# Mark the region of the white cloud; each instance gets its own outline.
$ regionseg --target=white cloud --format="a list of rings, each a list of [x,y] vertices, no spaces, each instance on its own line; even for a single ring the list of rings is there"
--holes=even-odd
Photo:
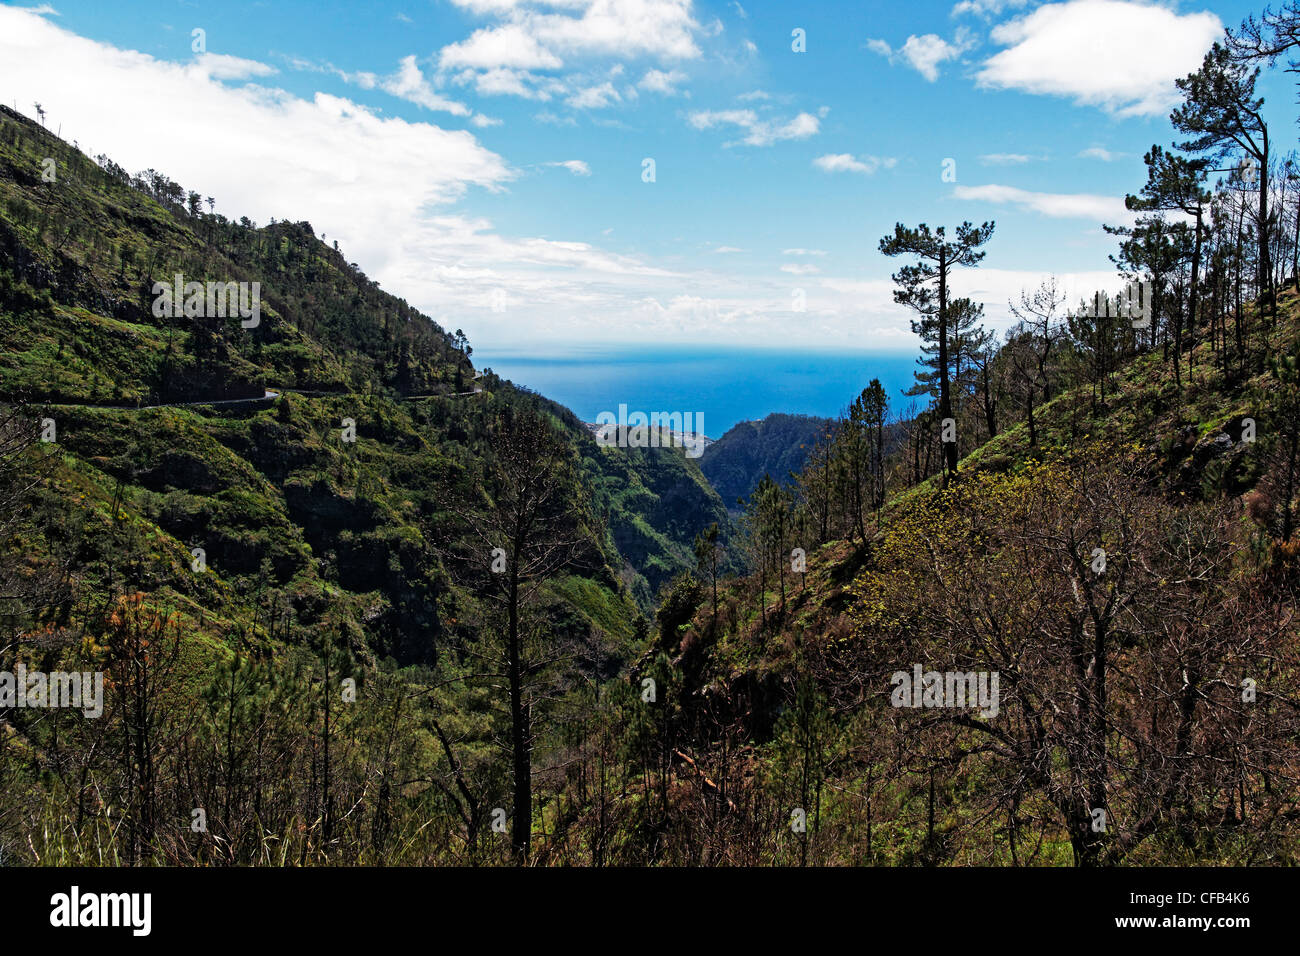
[[[995,153],[978,156],[979,160],[983,165],[1018,165],[1030,162],[1035,158],[1025,154],[1003,153]]]
[[[475,127],[484,128],[499,126],[503,124],[502,119],[487,116],[480,113],[474,115],[470,121]]]
[[[525,5],[524,0],[450,0],[453,4],[479,15],[498,14],[504,14]]]
[[[534,119],[538,122],[549,125],[573,127],[577,125],[577,121],[571,116],[561,116],[553,112],[544,110],[534,115]]]
[[[253,60],[222,54],[205,53],[198,56],[195,61],[195,68],[211,78],[221,80],[235,80],[269,76],[278,72],[275,67]]]
[[[529,70],[538,69],[559,69],[564,60],[541,46],[537,39],[519,24],[508,24],[503,26],[478,30],[465,40],[444,46],[439,54],[439,64],[442,69],[456,69],[460,68],[489,69],[500,67]]]
[[[573,108],[592,109],[604,108],[612,103],[621,102],[622,98],[610,82],[606,82],[596,86],[588,87],[577,91],[566,100],[567,104]]]
[[[503,68],[529,70],[560,69],[565,57],[614,56],[627,58],[645,56],[664,61],[692,60],[701,54],[694,35],[706,32],[692,17],[690,0],[493,0],[455,0],[475,13],[502,21],[476,30],[468,39],[444,46],[438,55],[441,68],[449,70]]]
[[[920,36],[910,36],[901,49],[900,53],[924,78],[931,82],[937,81],[939,75],[938,66],[945,61],[959,56],[962,51],[961,47],[949,43],[934,33]]]
[[[551,92],[544,78],[526,71],[503,68],[496,68],[484,71],[463,70],[454,77],[456,82],[463,85],[472,85],[478,94],[487,96],[510,95],[547,102],[551,98]]]
[[[565,160],[567,161],[550,162],[543,164],[550,167],[561,167],[566,169],[575,175],[584,177],[591,176],[591,171],[589,166],[585,161],[579,160]]]
[[[745,250],[741,248],[732,246],[722,245],[713,249],[712,251],[717,254],[731,254],[744,252]]]
[[[676,88],[688,79],[686,74],[676,70],[664,71],[652,69],[647,71],[638,84],[639,88],[671,96],[681,92]]]
[[[341,239],[350,220],[372,218],[379,227],[396,212],[424,203],[447,203],[459,198],[472,185],[498,189],[514,175],[502,158],[479,144],[470,133],[382,117],[346,99],[318,92],[311,100],[257,85],[234,86],[214,80],[202,63],[175,64],[85,39],[23,12],[0,6],[0,86],[20,100],[39,98],[69,136],[131,169],[154,167],[201,191],[219,197],[222,208],[263,219],[286,215],[317,219]],[[167,117],[167,135],[156,136],[158,116]]]
[[[384,76],[368,71],[349,72],[331,64],[320,64],[297,58],[289,58],[288,62],[293,69],[334,75],[346,82],[365,90],[379,89],[393,96],[431,110],[448,112],[458,116],[469,116],[472,111],[464,104],[440,94],[422,72],[414,55],[409,55],[401,60],[397,69],[393,74]],[[237,61],[241,63],[250,63],[253,61]]]
[[[1224,34],[1222,21],[1212,12],[1180,14],[1165,6],[1121,0],[1072,0],[1044,5],[1022,17],[997,26],[990,36],[1005,49],[985,61],[977,74],[980,86],[1072,98],[1076,104],[1094,106],[1120,116],[1157,116],[1168,112],[1178,100],[1173,81],[1198,68],[1208,47]]]
[[[816,274],[820,272],[819,268],[813,265],[805,263],[785,263],[780,266],[780,271],[791,274],[798,275],[805,275]]]
[[[283,90],[216,80],[195,63],[178,64],[81,38],[29,13],[0,5],[0,88],[21,103],[39,99],[69,139],[77,138],[90,154],[104,152],[129,169],[157,168],[187,187],[217,198],[220,213],[267,222],[271,217],[310,221],[318,234],[328,234],[380,284],[451,328],[463,327],[479,341],[518,342],[526,338],[568,341],[725,340],[741,331],[752,340],[784,341],[790,308],[789,276],[760,279],[721,271],[676,272],[634,255],[618,254],[581,241],[497,234],[491,221],[447,208],[473,189],[502,190],[516,178],[515,170],[470,133],[378,114],[347,99],[321,93],[303,98]],[[826,320],[828,341],[858,326],[859,303],[846,301]],[[506,290],[507,313],[493,313],[494,289]],[[906,319],[898,315],[880,320],[907,337]],[[159,116],[167,117],[166,136],[157,136]],[[832,329],[841,311],[849,325]]]
[[[851,172],[871,175],[881,168],[893,168],[897,163],[897,159],[890,157],[883,158],[867,155],[857,158],[850,154],[827,154],[813,159],[813,165],[822,171],[831,173],[840,172]]]
[[[690,95],[677,87],[688,77],[673,65],[702,55],[695,39],[720,33],[720,21],[702,27],[692,16],[692,0],[452,0],[457,6],[496,22],[480,27],[465,39],[444,45],[437,53],[438,75],[484,95],[517,97],[545,102],[560,98],[574,109],[601,109],[638,99],[638,89],[669,95]],[[610,81],[625,72],[624,62],[618,62],[602,76],[588,65],[574,74],[555,75],[557,71],[571,66],[573,61],[590,61],[596,58],[656,61],[664,67],[646,67],[639,84],[627,84],[616,90]]]
[[[746,93],[738,95],[736,99],[741,102],[758,101],[765,101],[771,99],[771,95],[761,89],[757,89]]]
[[[969,297],[985,306],[984,324],[999,334],[1011,327],[1015,321],[1008,307],[1008,302],[1018,302],[1022,291],[1033,291],[1046,279],[1055,278],[1068,308],[1099,290],[1117,291],[1124,283],[1115,270],[1072,271],[1018,270],[981,267],[972,269],[956,269],[952,275],[950,288],[954,296]],[[914,342],[890,327],[887,318],[895,314],[891,307],[894,284],[888,279],[849,279],[826,277],[816,280],[818,291],[809,290],[810,303],[822,300],[832,294],[837,301],[852,301],[872,319],[873,334],[881,337],[882,343],[893,338],[906,348],[915,348]]]
[[[474,188],[501,189],[516,176],[503,159],[478,143],[472,134],[379,115],[346,99],[321,93],[305,99],[284,91],[218,81],[198,64],[177,64],[81,38],[29,14],[0,5],[0,87],[21,101],[40,100],[70,138],[77,138],[89,153],[104,152],[128,169],[159,168],[187,187],[217,197],[220,211],[265,222],[274,216],[305,220],[334,239],[380,283],[431,311],[456,302],[449,295],[471,296],[473,284],[456,271],[488,268],[484,260],[494,251],[507,265],[513,258],[598,274],[634,274],[645,266],[580,244],[494,236],[489,223],[433,214]],[[166,136],[157,136],[159,116],[167,117]]]
[[[954,295],[968,297],[986,305],[985,324],[1001,334],[1015,322],[1007,305],[1010,301],[1018,304],[1021,291],[1033,292],[1046,279],[1055,278],[1058,289],[1064,296],[1066,310],[1075,307],[1081,299],[1090,298],[1096,291],[1117,292],[1125,283],[1115,270],[1069,271],[1058,271],[1054,275],[1045,271],[1000,269],[982,267],[975,269],[960,269],[953,274],[952,288]]]
[[[1070,194],[1034,192],[1006,185],[990,184],[979,186],[955,186],[953,193],[955,199],[1012,205],[1053,218],[1083,218],[1115,224],[1132,222],[1133,214],[1126,209],[1123,198],[1091,194]]]
[[[217,197],[219,212],[237,217],[305,219],[342,246],[377,282],[451,328],[463,327],[479,344],[559,341],[787,342],[793,285],[807,289],[809,311],[799,316],[800,338],[811,345],[869,340],[875,348],[915,349],[907,310],[894,303],[888,277],[826,276],[769,269],[744,271],[747,255],[699,255],[688,269],[667,268],[649,257],[620,253],[565,236],[570,221],[557,219],[557,238],[501,235],[492,222],[451,205],[478,190],[541,190],[545,177],[520,179],[504,158],[483,146],[472,132],[385,116],[340,97],[319,93],[301,96],[254,81],[217,80],[193,63],[177,64],[80,38],[30,14],[0,6],[0,90],[22,103],[39,99],[69,139],[78,138],[89,153],[105,152],[128,169],[158,168],[188,187]],[[816,118],[750,116],[713,124],[763,139],[815,127]],[[504,70],[540,96],[562,97],[542,76]],[[786,249],[784,263],[799,266],[825,249]],[[506,0],[462,0],[486,10],[509,10]],[[507,312],[492,312],[494,289],[506,290]],[[962,270],[986,289],[990,280],[981,270]],[[158,136],[159,116],[167,118],[166,136]],[[964,274],[953,285],[970,295]],[[371,74],[371,90],[386,79]],[[424,75],[436,94],[438,78]],[[834,259],[815,259],[823,270]]]
[[[960,27],[952,43],[935,34],[911,35],[896,52],[886,41],[879,39],[869,39],[866,43],[867,48],[878,54],[886,57],[893,63],[903,60],[930,82],[936,82],[939,76],[939,65],[946,61],[957,59],[974,44],[966,27]]]
[[[1115,152],[1099,146],[1093,146],[1078,152],[1078,158],[1086,158],[1095,159],[1105,162],[1111,162],[1124,157],[1129,154],[1119,152]]]
[[[379,83],[380,88],[392,95],[431,110],[449,112],[454,115],[465,116],[470,114],[471,110],[463,104],[447,98],[436,92],[420,70],[415,56],[411,55],[403,58],[395,75],[382,79]]]
[[[746,136],[739,143],[756,146],[767,146],[779,141],[804,139],[817,134],[820,129],[820,122],[817,116],[804,112],[786,121],[762,119],[752,110],[744,110],[698,111],[689,115],[688,121],[694,128],[702,130],[731,125],[745,130]],[[738,143],[732,142],[723,145],[732,146]]]
[[[962,0],[952,7],[950,15],[955,17],[967,14],[977,15],[986,19],[999,14],[1008,9],[1017,9],[1025,6],[1028,0]]]

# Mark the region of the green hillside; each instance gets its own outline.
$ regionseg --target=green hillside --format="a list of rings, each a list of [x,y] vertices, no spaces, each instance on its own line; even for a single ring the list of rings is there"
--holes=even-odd
[[[1105,378],[1104,394],[1067,340],[1053,372],[1054,397],[1034,407],[1034,442],[1023,416],[963,455],[955,474],[906,483],[907,461],[897,461],[890,498],[863,538],[818,535],[806,510],[836,468],[804,473],[793,513],[776,526],[751,502],[755,571],[723,588],[716,609],[705,587],[683,592],[664,658],[681,678],[676,725],[685,751],[712,754],[709,773],[745,811],[743,825],[778,827],[782,806],[808,808],[808,831],[767,850],[741,836],[725,847],[733,863],[768,858],[834,864],[1294,864],[1300,851],[1300,794],[1290,780],[1298,764],[1300,536],[1293,534],[1300,474],[1300,300],[1293,281],[1279,295],[1277,314],[1255,302],[1243,314],[1243,352],[1201,328],[1186,355],[1137,343]],[[894,675],[922,671],[1001,674],[999,714],[895,706]],[[806,575],[788,568],[792,547],[807,550]],[[1096,830],[1097,808],[1111,823]]]
[[[571,648],[564,661],[539,660],[531,679],[546,681],[546,707],[570,708],[639,652],[658,588],[695,561],[691,541],[726,512],[696,466],[678,450],[600,448],[569,411],[472,368],[468,345],[368,279],[305,223],[228,222],[160,173],[131,176],[104,157],[95,162],[6,108],[0,111],[0,394],[4,406],[6,631],[5,663],[102,665],[110,673],[110,724],[130,737],[119,668],[146,666],[151,649],[175,638],[174,655],[154,664],[168,673],[165,710],[167,760],[195,759],[176,750],[213,745],[223,679],[226,723],[255,718],[228,695],[241,680],[297,681],[302,707],[277,711],[284,759],[305,764],[301,780],[288,772],[265,824],[219,844],[230,859],[251,860],[269,834],[305,820],[301,852],[321,852],[341,839],[333,821],[332,801],[372,800],[373,757],[360,745],[381,715],[371,707],[348,729],[325,728],[324,701],[310,682],[347,672],[369,694],[414,695],[421,703],[391,718],[410,736],[400,756],[426,784],[382,798],[403,803],[405,823],[449,799],[440,786],[472,759],[497,768],[500,712],[482,663],[501,633],[488,572],[492,549],[477,539],[503,452],[501,421],[539,420],[558,443],[556,499],[583,504],[571,547],[528,599],[528,626]],[[149,834],[104,831],[34,851],[43,862],[91,862],[95,853],[174,860],[213,853],[215,844],[159,842],[156,818],[181,789],[138,794],[139,760],[108,766],[82,762],[79,780],[68,779],[73,737],[98,727],[63,728],[11,709],[5,721],[6,806],[0,818],[0,841],[7,858],[35,859],[19,834],[47,819],[53,840],[66,839],[93,785],[102,814],[149,808]],[[260,283],[260,323],[156,314],[154,284],[178,274],[189,280]],[[224,801],[253,801],[280,769],[229,751],[211,785]],[[303,783],[319,777],[328,735],[352,734],[333,757],[328,801]],[[497,769],[482,778],[484,804],[507,803]],[[451,852],[449,839],[418,844],[420,854]],[[563,735],[537,741],[538,755],[555,754]],[[257,699],[283,692],[257,682]]]
[[[1300,861],[1300,204],[1291,158],[1267,144],[1252,64],[1278,57],[1228,38],[1184,81],[1171,122],[1185,142],[1151,147],[1114,237],[1115,287],[1075,304],[1051,276],[1013,302],[1007,328],[985,328],[982,304],[949,293],[1001,237],[996,223],[896,224],[878,244],[922,348],[905,416],[875,378],[833,423],[787,415],[738,426],[695,462],[678,449],[601,447],[568,409],[473,365],[470,343],[380,289],[306,223],[230,221],[164,175],[90,159],[17,114],[0,107],[0,816],[0,861],[44,865],[481,865],[1291,866]],[[214,315],[214,296],[258,287],[260,313]],[[102,683],[102,700],[46,706],[73,687],[70,671]],[[40,673],[34,704],[3,696],[17,673]],[[177,276],[201,284],[164,309],[157,288]]]
[[[700,468],[729,509],[738,509],[737,502],[749,497],[765,474],[783,482],[801,470],[813,448],[826,437],[832,421],[812,416],[774,413],[759,421],[742,422],[734,426],[705,450],[700,460]]]

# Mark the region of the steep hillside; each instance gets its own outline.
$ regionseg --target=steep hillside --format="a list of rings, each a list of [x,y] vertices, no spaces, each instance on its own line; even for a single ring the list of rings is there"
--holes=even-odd
[[[515,393],[505,382],[476,380],[463,344],[403,302],[383,292],[303,223],[278,223],[262,228],[202,214],[202,203],[186,204],[184,190],[157,173],[133,179],[107,159],[101,167],[8,110],[0,127],[0,287],[6,306],[0,316],[0,380],[5,398],[53,404],[64,451],[108,463],[112,480],[160,494],[233,495],[236,483],[214,479],[205,449],[191,452],[173,428],[201,431],[218,453],[237,458],[253,484],[240,490],[269,499],[263,507],[279,517],[268,524],[226,508],[231,520],[247,522],[240,548],[215,507],[190,502],[205,518],[177,520],[175,533],[214,541],[210,556],[215,568],[238,575],[254,573],[265,559],[283,571],[312,564],[282,555],[284,545],[268,543],[283,520],[320,559],[327,557],[344,588],[366,592],[387,582],[403,591],[391,618],[411,631],[385,641],[383,647],[405,647],[436,631],[431,609],[406,606],[432,584],[413,585],[415,556],[393,554],[436,510],[430,496],[456,482],[479,450],[488,408]],[[644,609],[664,578],[692,563],[690,541],[723,511],[690,461],[667,452],[597,448],[580,424],[558,406],[546,405],[581,457],[612,525],[606,557]],[[245,329],[240,317],[211,320],[157,315],[153,284],[180,274],[188,281],[260,282],[259,324]],[[174,412],[94,410],[93,405],[172,406]],[[208,413],[198,403],[237,398],[260,399]],[[347,417],[356,422],[356,448],[340,440]],[[390,559],[402,568],[402,586],[387,576]],[[43,181],[45,157],[55,159],[54,182]]]
[[[453,335],[382,289],[315,235],[311,224],[231,222],[157,172],[131,176],[104,156],[95,162],[9,109],[0,109],[0,576],[6,649],[0,665],[101,667],[110,675],[108,731],[91,721],[68,725],[0,712],[0,775],[9,796],[0,808],[0,851],[5,859],[28,858],[24,836],[43,817],[84,842],[40,847],[42,861],[254,859],[270,833],[293,839],[302,853],[333,852],[347,829],[361,820],[335,821],[334,801],[368,806],[365,837],[347,830],[354,862],[363,851],[385,860],[397,845],[380,822],[398,796],[371,791],[374,771],[369,743],[380,733],[402,740],[388,770],[425,781],[400,794],[403,821],[452,811],[441,786],[477,766],[473,815],[502,803],[501,744],[507,734],[496,675],[505,626],[493,547],[506,537],[484,538],[502,507],[514,438],[502,423],[542,421],[557,454],[546,504],[572,524],[544,575],[524,579],[522,625],[530,647],[546,635],[525,676],[539,719],[533,750],[546,761],[567,745],[562,722],[541,726],[547,712],[582,709],[580,703],[640,652],[659,586],[695,563],[694,536],[727,513],[695,464],[678,449],[600,448],[572,413],[491,375],[476,375],[461,334]],[[159,709],[148,747],[169,783],[142,797],[136,764],[101,761],[90,735],[144,732],[126,719],[125,668],[156,667],[145,706]],[[187,787],[224,806],[219,842],[115,830],[104,813],[186,814]],[[218,703],[225,693],[225,723],[251,717],[237,695],[261,707],[287,693],[276,714],[279,756],[268,762],[247,750],[220,752]],[[350,674],[367,708],[342,716],[318,709],[332,682]],[[161,306],[157,283],[205,283],[194,299],[184,285],[180,308]],[[405,850],[430,861],[451,850],[432,830]],[[83,819],[87,787],[102,788],[91,836],[71,821]],[[213,314],[209,282],[229,294],[224,316]],[[84,761],[81,782],[66,779],[68,761]],[[209,747],[200,775],[183,766]]]
[[[765,474],[780,482],[788,481],[791,474],[802,470],[810,451],[826,437],[833,424],[832,420],[811,416],[774,413],[759,421],[742,422],[734,426],[705,450],[700,460],[700,469],[729,509],[738,512],[739,502],[750,497]]]
[[[1065,374],[1049,401],[1033,406],[1033,432],[1023,416],[965,455],[956,474],[896,488],[863,540],[809,539],[799,518],[758,526],[754,535],[773,544],[751,576],[725,585],[715,603],[706,584],[679,588],[659,647],[642,658],[634,674],[671,674],[676,738],[740,807],[726,852],[748,861],[747,827],[777,826],[784,806],[807,809],[807,837],[792,837],[776,857],[826,863],[1163,864],[1194,861],[1294,863],[1300,856],[1300,791],[1269,781],[1293,776],[1299,766],[1296,680],[1300,673],[1300,537],[1294,533],[1300,470],[1300,299],[1293,283],[1281,293],[1277,321],[1259,304],[1242,314],[1244,351],[1215,348],[1212,328],[1199,329],[1189,353],[1143,348],[1111,372]],[[950,673],[993,680],[991,699],[944,704],[943,680]],[[807,550],[806,574],[790,571],[790,547]],[[687,826],[676,808],[667,808],[665,827]]]

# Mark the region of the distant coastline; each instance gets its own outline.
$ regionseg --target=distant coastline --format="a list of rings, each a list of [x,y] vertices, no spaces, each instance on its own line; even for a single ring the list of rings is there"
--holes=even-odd
[[[914,355],[836,350],[795,351],[761,348],[694,347],[578,346],[548,352],[482,348],[474,350],[475,364],[568,407],[583,422],[594,422],[601,411],[624,404],[647,411],[669,409],[702,413],[708,434],[716,439],[739,422],[760,420],[774,412],[836,417],[874,377],[882,380],[894,411],[904,412],[913,400],[900,394],[913,383]]]

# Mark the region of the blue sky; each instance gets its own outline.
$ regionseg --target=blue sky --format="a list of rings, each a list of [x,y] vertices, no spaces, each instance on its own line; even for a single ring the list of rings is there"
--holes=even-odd
[[[0,99],[31,115],[41,100],[51,127],[134,170],[153,166],[209,196],[227,216],[306,219],[384,285],[485,349],[565,349],[575,343],[727,344],[912,351],[907,312],[890,301],[892,263],[875,250],[895,221],[941,224],[995,218],[998,227],[982,269],[960,278],[958,289],[985,302],[992,324],[1005,322],[1007,298],[1052,272],[1083,294],[1108,280],[1113,243],[1100,224],[1123,221],[1122,196],[1142,185],[1144,149],[1171,140],[1172,79],[1195,67],[1211,41],[1256,7],[1240,3],[1143,3],[1108,0],[789,4],[676,0],[402,0],[398,2],[201,2],[65,0],[39,10],[0,4]],[[1295,108],[1290,78],[1280,73],[1264,82],[1276,139],[1289,147]],[[941,178],[945,159],[955,160],[955,182]],[[192,51],[195,28],[204,30],[204,53]],[[804,31],[805,52],[792,50],[794,30]],[[654,159],[655,181],[643,181],[644,160]]]

